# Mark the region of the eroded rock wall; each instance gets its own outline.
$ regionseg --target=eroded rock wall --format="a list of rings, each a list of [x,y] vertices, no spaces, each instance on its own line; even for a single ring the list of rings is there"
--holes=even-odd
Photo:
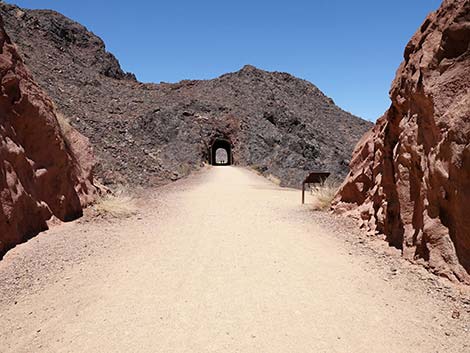
[[[391,245],[401,249],[406,258],[422,262],[434,272],[452,279],[470,283],[470,61],[470,0],[445,0],[437,12],[430,14],[406,47],[404,55],[405,59],[399,68],[391,89],[392,106],[377,122],[376,126],[364,136],[357,146],[350,164],[351,171],[336,196],[334,207],[338,212],[345,212],[359,218],[362,224],[371,234],[383,234]]]
[[[48,220],[53,216],[63,221],[75,219],[82,214],[82,206],[92,200],[95,192],[92,180],[92,169],[93,165],[91,148],[86,139],[71,128],[66,130],[60,129],[53,103],[33,80],[5,31],[0,16],[0,257],[13,246],[46,229]]]

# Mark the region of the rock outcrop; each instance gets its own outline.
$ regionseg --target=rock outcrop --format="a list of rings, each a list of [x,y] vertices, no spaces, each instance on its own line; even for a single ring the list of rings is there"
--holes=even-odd
[[[37,80],[67,116],[72,117],[71,124],[91,140],[98,158],[97,173],[105,184],[120,182],[144,185],[150,185],[180,178],[208,161],[208,148],[213,138],[222,137],[232,142],[235,163],[253,167],[265,174],[273,174],[282,180],[283,185],[298,186],[308,170],[325,169],[342,179],[347,174],[349,161],[354,145],[372,124],[341,110],[313,84],[284,73],[268,72],[247,66],[237,72],[224,75],[216,79],[203,81],[184,81],[174,84],[144,84],[136,81],[132,75],[123,72],[114,56],[106,51],[102,40],[82,26],[55,12],[47,10],[24,10],[12,5],[0,4],[0,13],[4,16],[7,29]]]
[[[69,127],[66,131],[60,129],[53,103],[33,80],[30,74],[5,31],[0,16],[0,258],[9,248],[48,228],[47,221],[54,216],[63,221],[75,219],[82,214],[82,207],[93,199],[95,189],[92,182],[92,171],[93,163],[91,149],[87,139]]]
[[[424,262],[433,272],[451,279],[470,283],[470,220],[468,208],[470,201],[470,0],[445,0],[437,12],[430,14],[405,48],[405,59],[399,68],[391,89],[391,107],[377,122],[376,126],[363,137],[356,147],[350,166],[351,170],[335,199],[334,208],[340,212],[345,212],[359,218],[366,229],[373,234],[383,234],[390,244],[403,250],[403,255],[409,259]]]

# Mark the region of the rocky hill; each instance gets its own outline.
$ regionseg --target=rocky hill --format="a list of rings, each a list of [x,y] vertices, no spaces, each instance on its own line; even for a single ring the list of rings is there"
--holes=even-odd
[[[62,112],[71,119],[71,124],[91,140],[98,156],[97,173],[105,183],[127,182],[135,184],[148,185],[182,177],[208,161],[208,149],[215,138],[222,137],[232,142],[234,163],[251,166],[264,173],[278,176],[284,185],[298,186],[307,170],[330,170],[338,179],[347,175],[350,156],[357,141],[373,125],[340,109],[314,85],[285,73],[267,72],[248,65],[238,72],[227,74],[213,80],[199,81],[184,81],[174,84],[144,84],[136,81],[134,75],[123,72],[114,56],[106,51],[103,41],[81,25],[55,12],[47,10],[26,10],[2,3],[0,13],[4,18],[7,29],[38,81],[53,98]]]
[[[423,262],[436,273],[452,279],[470,283],[470,219],[468,211],[470,198],[470,0],[445,0],[438,11],[429,15],[406,47],[404,55],[405,59],[398,71],[391,90],[392,105],[371,131],[364,137],[355,150],[350,173],[336,198],[336,209],[356,216],[372,234],[384,234],[390,244],[403,250],[403,254],[407,259]]]
[[[48,228],[47,221],[54,216],[63,221],[72,220],[82,215],[82,207],[93,200],[95,192],[92,176],[93,159],[88,140],[70,127],[61,129],[53,103],[39,86],[35,83],[5,31],[0,16],[0,257],[10,248],[23,241]]]

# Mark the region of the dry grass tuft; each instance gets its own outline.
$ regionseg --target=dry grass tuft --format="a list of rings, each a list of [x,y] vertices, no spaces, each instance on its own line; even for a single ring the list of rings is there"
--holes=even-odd
[[[282,185],[281,184],[281,179],[271,174],[269,174],[266,178],[273,183],[278,186]]]
[[[338,189],[341,184],[337,181],[327,181],[323,185],[315,188],[312,187],[311,192],[314,198],[313,204],[314,210],[325,210],[329,209]]]
[[[59,124],[60,129],[64,138],[73,130],[73,128],[70,123],[69,119],[67,118],[61,113],[57,111],[56,112],[56,117]]]
[[[119,186],[111,193],[107,194],[102,197],[94,204],[93,208],[97,213],[98,215],[105,216],[110,216],[114,218],[126,218],[136,214],[137,212],[137,207],[135,199],[130,194],[128,190],[124,186]]]
[[[256,165],[250,165],[249,168],[255,172],[255,173],[259,175],[264,176],[264,172],[268,169],[264,166]]]
[[[59,127],[61,135],[65,143],[69,150],[72,150],[72,143],[70,139],[71,134],[73,130],[74,129],[70,123],[69,119],[62,114],[62,113],[55,109],[55,113],[56,117]]]

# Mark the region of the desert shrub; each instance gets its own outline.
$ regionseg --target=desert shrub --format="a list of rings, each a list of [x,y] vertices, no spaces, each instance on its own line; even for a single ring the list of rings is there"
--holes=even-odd
[[[268,174],[266,178],[273,183],[278,186],[282,185],[281,184],[281,179],[272,174]]]
[[[340,185],[339,181],[333,180],[327,180],[323,185],[315,187],[311,187],[311,193],[314,197],[313,204],[314,209],[319,210],[324,210],[329,209],[338,189]]]
[[[251,165],[248,167],[256,173],[260,175],[264,175],[264,173],[269,169],[265,166],[255,164]]]
[[[59,125],[60,133],[67,148],[70,153],[72,150],[72,143],[71,138],[73,130],[74,129],[70,123],[69,119],[56,109],[55,108],[55,113],[58,124]]]
[[[135,198],[132,196],[127,188],[123,186],[118,186],[113,190],[100,197],[94,205],[93,208],[98,215],[105,216],[110,216],[114,218],[126,218],[136,214],[137,212],[137,207]]]
[[[72,130],[73,128],[70,123],[69,119],[67,118],[61,113],[57,111],[56,112],[56,116],[62,135],[64,138],[65,139],[69,134]]]

